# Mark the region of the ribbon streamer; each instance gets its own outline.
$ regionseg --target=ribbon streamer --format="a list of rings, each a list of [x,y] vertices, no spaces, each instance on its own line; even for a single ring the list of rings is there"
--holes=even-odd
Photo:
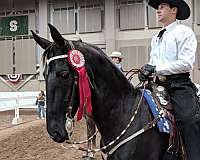
[[[77,121],[81,120],[83,115],[84,110],[84,106],[88,107],[87,108],[87,111],[90,115],[92,111],[91,97],[91,93],[89,84],[88,77],[85,67],[83,67],[79,70],[77,70],[79,77],[79,92],[80,100],[80,104],[77,116]]]
[[[68,61],[78,74],[78,79],[79,91],[80,103],[77,116],[77,121],[81,120],[83,116],[84,108],[85,107],[87,107],[87,111],[90,115],[92,111],[91,94],[90,88],[89,84],[88,75],[84,65],[85,64],[85,60],[83,55],[80,51],[76,50],[72,49],[74,50],[69,51]]]

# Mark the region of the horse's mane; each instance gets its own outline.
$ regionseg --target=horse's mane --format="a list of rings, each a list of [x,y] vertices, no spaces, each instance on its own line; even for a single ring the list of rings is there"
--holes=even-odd
[[[84,42],[80,42],[86,45],[94,50],[96,54],[103,58],[105,61],[106,62],[111,66],[112,66],[112,68],[117,72],[115,72],[118,76],[122,76],[125,77],[123,73],[122,75],[122,73],[113,63],[110,58],[103,50],[96,46],[96,45]]]
[[[98,55],[104,59],[107,64],[110,64],[108,65],[113,67],[112,68],[117,72],[115,72],[118,76],[123,77],[125,77],[119,69],[117,68],[116,67],[112,62],[106,53],[104,53],[104,51],[98,47],[96,45],[85,42],[84,43],[81,39],[79,40],[73,40],[72,43],[74,44],[75,48],[79,49],[77,50],[82,50],[84,48],[90,50],[92,50],[94,54]],[[47,47],[43,53],[41,58],[43,66],[45,65],[47,57],[48,54],[50,49],[51,49],[55,46],[57,46],[55,42],[52,42],[50,46]],[[66,41],[68,41],[67,39]]]

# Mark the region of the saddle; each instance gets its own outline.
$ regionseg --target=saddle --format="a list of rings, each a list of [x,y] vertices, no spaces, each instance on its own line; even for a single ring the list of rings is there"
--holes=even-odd
[[[179,132],[176,127],[176,124],[175,119],[173,113],[173,108],[170,100],[170,96],[166,89],[162,86],[160,86],[153,82],[151,82],[151,83],[147,85],[147,87],[151,92],[152,95],[155,102],[158,107],[159,111],[164,111],[164,115],[171,123],[171,128],[169,140],[169,146],[165,154],[164,155],[162,160],[177,160],[180,158],[183,160],[187,160],[187,156],[185,150],[184,144],[183,144],[181,136]]]
[[[172,105],[170,99],[170,97],[166,89],[162,86],[160,86],[155,83],[153,83],[152,85],[151,83],[152,93],[153,97],[156,103],[160,109],[163,108],[167,110],[168,111],[172,112],[173,110]]]

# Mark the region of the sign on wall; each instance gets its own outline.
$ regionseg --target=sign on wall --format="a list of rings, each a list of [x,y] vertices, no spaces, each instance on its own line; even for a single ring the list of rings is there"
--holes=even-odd
[[[0,17],[0,36],[9,36],[24,35],[28,35],[28,17],[26,14],[25,16],[21,16],[7,17]]]

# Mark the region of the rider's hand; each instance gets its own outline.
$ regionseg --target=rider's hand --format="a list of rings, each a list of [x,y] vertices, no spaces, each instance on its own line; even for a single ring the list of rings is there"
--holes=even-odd
[[[138,72],[138,76],[139,80],[143,82],[148,80],[152,75],[154,72],[155,74],[156,68],[156,67],[149,64],[144,64],[146,65],[142,66],[142,69],[141,67],[139,74]]]

